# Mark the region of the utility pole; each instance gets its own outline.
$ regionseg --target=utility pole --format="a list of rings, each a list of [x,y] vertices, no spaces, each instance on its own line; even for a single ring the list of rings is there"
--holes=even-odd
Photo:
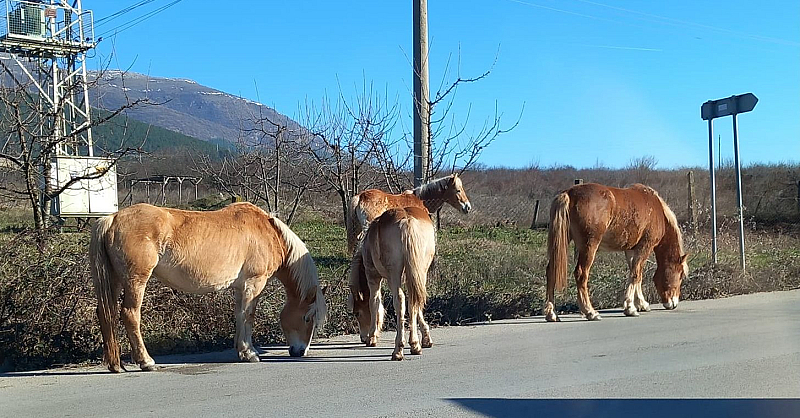
[[[430,120],[428,66],[428,40],[427,17],[427,0],[413,0],[413,35],[414,51],[413,58],[414,94],[413,98],[414,104],[414,186],[419,187],[427,181],[428,172],[430,128],[429,124]]]

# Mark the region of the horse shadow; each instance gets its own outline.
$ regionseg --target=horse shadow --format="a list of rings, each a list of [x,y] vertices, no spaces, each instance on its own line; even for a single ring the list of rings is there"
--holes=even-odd
[[[777,417],[797,416],[800,406],[800,399],[520,399],[498,398],[451,398],[446,400],[467,410],[489,417],[498,418],[528,416],[584,417],[601,418],[617,418],[621,416],[640,416],[642,411],[668,411],[670,416],[710,418],[740,416]]]
[[[259,360],[264,363],[288,363],[292,362],[321,363],[343,363],[389,361],[393,348],[366,348],[363,343],[354,341],[344,342],[324,342],[312,344],[308,355],[301,357],[292,357],[288,355],[288,346],[282,345],[269,345],[259,347]],[[193,375],[206,374],[214,371],[219,365],[226,364],[240,363],[236,351],[232,349],[220,351],[191,354],[173,354],[154,356],[159,372],[172,372],[187,375]],[[96,365],[65,369],[24,371],[18,372],[0,372],[0,378],[23,378],[55,376],[78,376],[111,375],[103,365]],[[125,374],[142,372],[138,365],[128,362],[124,362]],[[345,351],[346,355],[326,355],[325,353],[332,350],[340,350]]]
[[[544,325],[549,324],[541,314],[534,316],[510,319],[502,319],[494,321],[482,321],[466,323],[465,326],[480,326],[503,325]],[[578,312],[558,312],[560,323],[581,323],[590,322]],[[603,320],[607,319],[616,320],[614,319],[628,318],[624,313],[622,308],[599,309],[600,316]],[[648,315],[654,312],[675,312],[662,308],[656,307],[651,305],[652,311],[640,313],[643,316]]]

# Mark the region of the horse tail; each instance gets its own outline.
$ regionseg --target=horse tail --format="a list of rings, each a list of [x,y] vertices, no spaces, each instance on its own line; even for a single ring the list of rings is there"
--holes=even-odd
[[[359,212],[360,195],[358,194],[350,199],[347,209],[347,215],[345,220],[347,236],[347,247],[349,255],[354,253],[361,234],[363,230],[363,224],[359,217],[358,210]]]
[[[120,359],[120,347],[114,331],[118,316],[119,310],[117,299],[119,295],[114,282],[114,271],[106,247],[110,228],[114,219],[114,214],[100,218],[92,231],[89,249],[90,268],[97,300],[97,313],[103,340],[103,362],[110,371],[118,373],[122,370]]]
[[[562,292],[566,287],[568,260],[567,250],[569,243],[569,210],[570,200],[569,195],[565,192],[561,192],[553,201],[551,205],[550,216],[550,222],[547,241],[547,248],[549,260],[546,271],[547,279],[547,286],[548,290],[556,289]]]
[[[408,292],[409,308],[412,313],[416,309],[421,311],[425,306],[427,299],[427,290],[426,286],[428,269],[432,260],[431,256],[436,250],[428,246],[435,246],[435,237],[432,224],[427,225],[421,220],[411,217],[407,217],[400,222],[401,237],[405,251],[404,263],[405,279]]]

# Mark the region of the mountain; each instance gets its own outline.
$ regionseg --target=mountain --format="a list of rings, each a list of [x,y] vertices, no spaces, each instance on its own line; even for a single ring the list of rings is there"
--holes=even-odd
[[[92,128],[96,154],[103,154],[104,150],[113,151],[126,148],[139,148],[147,152],[159,152],[181,150],[190,150],[194,153],[207,155],[214,159],[221,158],[233,150],[232,144],[224,143],[219,140],[204,141],[157,126],[142,122],[123,115],[118,115],[105,122]],[[109,113],[104,110],[96,109],[92,112],[94,120],[107,117]]]
[[[201,85],[191,80],[155,77],[131,72],[113,71],[102,72],[102,77],[90,91],[90,101],[93,107],[108,110],[118,109],[130,101],[147,98],[152,102],[162,104],[139,106],[126,111],[128,117],[189,136],[207,141],[218,140],[234,142],[247,131],[256,127],[253,121],[265,116],[272,121],[287,126],[291,129],[299,129],[300,125],[288,117],[265,105]],[[96,81],[98,74],[93,72],[89,78]],[[255,133],[245,134],[251,138],[256,138]]]

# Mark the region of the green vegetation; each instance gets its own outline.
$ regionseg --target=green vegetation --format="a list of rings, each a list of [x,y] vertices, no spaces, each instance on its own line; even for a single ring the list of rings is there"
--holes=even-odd
[[[32,369],[67,363],[100,360],[100,338],[94,313],[95,302],[88,270],[87,250],[88,233],[54,234],[42,248],[34,236],[23,232],[8,233],[26,225],[22,215],[4,208],[0,219],[0,265],[0,364],[6,369]],[[430,297],[425,316],[435,325],[450,325],[539,314],[544,296],[544,276],[546,231],[506,226],[447,226],[438,233],[438,251],[430,276]],[[684,284],[682,299],[718,297],[750,292],[790,289],[800,287],[800,235],[795,231],[749,230],[747,240],[748,274],[739,274],[736,231],[722,231],[720,242],[720,264],[714,266],[709,263],[707,236],[686,235],[687,250],[691,253],[690,276]],[[143,309],[143,332],[152,354],[159,354],[231,348],[234,334],[233,302],[230,292],[194,295],[173,291],[152,279],[147,289]],[[355,322],[346,307],[349,259],[345,250],[345,231],[339,224],[307,215],[294,229],[307,244],[317,263],[329,306],[329,317],[320,337],[355,332]],[[598,309],[619,307],[627,275],[623,257],[618,253],[601,253],[592,271],[590,286],[592,301]],[[284,297],[280,283],[270,282],[259,307],[254,333],[255,340],[262,344],[281,342],[283,337],[277,321]],[[575,286],[570,282],[567,293],[557,296],[557,308],[563,312],[576,312]],[[652,261],[645,272],[645,292],[651,302],[658,303],[650,277],[656,267]],[[391,307],[391,295],[384,291],[384,302]],[[392,324],[393,309],[388,309],[388,324]]]
[[[159,127],[141,122],[123,115],[118,115],[108,121],[93,128],[93,136],[97,147],[102,150],[112,151],[127,148],[139,148],[147,152],[153,152],[183,150],[190,151],[197,154],[208,155],[214,158],[221,158],[232,149],[230,144],[221,140],[217,140],[208,142]],[[93,117],[98,118],[107,117],[109,112],[102,110],[95,110]]]

